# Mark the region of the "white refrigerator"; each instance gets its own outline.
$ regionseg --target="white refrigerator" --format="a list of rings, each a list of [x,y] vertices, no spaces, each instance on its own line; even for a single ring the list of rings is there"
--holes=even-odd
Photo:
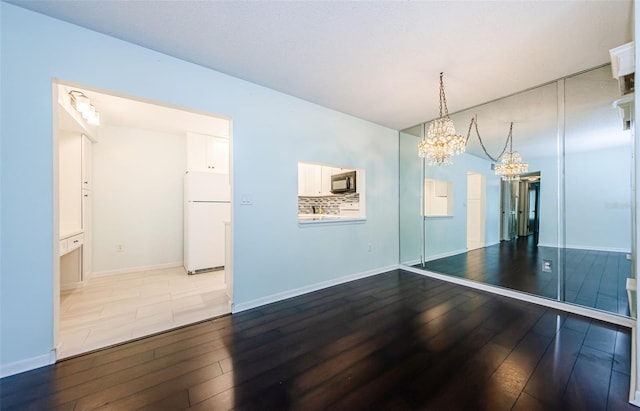
[[[230,183],[228,174],[189,171],[184,176],[184,267],[189,275],[225,267],[225,221],[230,221]]]

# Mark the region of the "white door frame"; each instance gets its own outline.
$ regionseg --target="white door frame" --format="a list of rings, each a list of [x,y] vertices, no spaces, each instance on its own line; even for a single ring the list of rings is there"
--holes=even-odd
[[[229,229],[231,239],[233,239],[234,216],[233,207],[234,178],[233,167],[233,123],[232,118],[228,116],[209,113],[196,110],[181,106],[176,106],[156,101],[133,97],[110,90],[102,89],[55,78],[52,81],[52,132],[53,180],[52,184],[53,192],[52,218],[53,224],[53,245],[52,249],[53,269],[52,275],[53,287],[52,311],[53,315],[53,346],[51,352],[52,363],[58,360],[57,352],[60,344],[60,261],[59,249],[60,223],[59,213],[60,209],[59,182],[59,151],[60,129],[58,112],[61,108],[58,102],[59,96],[59,86],[75,87],[87,90],[93,90],[99,93],[107,94],[131,100],[136,100],[147,103],[202,115],[224,119],[229,122],[229,175],[231,187],[231,213]],[[229,297],[229,311],[233,313],[233,272],[230,268],[229,273],[225,272],[225,279],[230,279],[227,283],[227,293]],[[225,254],[231,258],[230,266],[233,267],[233,241],[228,245],[229,249]]]

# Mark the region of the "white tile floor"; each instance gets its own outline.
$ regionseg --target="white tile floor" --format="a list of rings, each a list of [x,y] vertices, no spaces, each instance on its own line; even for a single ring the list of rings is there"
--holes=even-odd
[[[151,334],[225,314],[230,312],[229,302],[224,281],[224,270],[188,276],[182,267],[168,269],[154,270],[92,278],[85,287],[62,292],[60,300],[60,343],[57,354],[58,359],[64,358]]]

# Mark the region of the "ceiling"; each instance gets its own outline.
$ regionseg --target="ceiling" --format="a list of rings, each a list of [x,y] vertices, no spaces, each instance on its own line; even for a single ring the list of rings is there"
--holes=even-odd
[[[84,88],[71,84],[61,83],[59,87],[59,94],[66,95],[72,90],[81,92],[90,99],[92,104],[100,114],[100,126],[86,126],[86,122],[81,122],[95,139],[99,139],[101,126],[123,127],[148,130],[157,132],[184,136],[189,132],[229,138],[230,130],[230,121],[225,118],[214,116],[210,114],[200,113],[180,107],[172,107],[129,97],[106,93],[91,89]],[[83,132],[76,123],[65,116],[61,116],[61,129],[66,130]]]
[[[14,4],[304,99],[397,130],[438,117],[438,73],[444,71],[449,112],[454,112],[608,62],[608,50],[632,40],[632,0],[580,1],[292,1],[114,1],[108,0],[76,1],[9,0]]]
[[[617,102],[628,101],[633,98],[629,96],[620,97],[619,82],[613,78],[610,64],[564,79],[562,84],[554,82],[468,109],[451,114],[457,133],[469,138],[466,148],[466,153],[487,159],[477,134],[482,138],[482,143],[493,160],[497,159],[505,147],[511,122],[513,124],[513,147],[527,160],[537,157],[555,158],[560,150],[567,154],[589,151],[598,151],[622,147],[631,148],[632,135],[623,129],[623,122]],[[420,138],[423,134],[422,126],[418,125],[402,131]],[[472,117],[477,117],[477,129],[468,130]],[[563,113],[563,127],[559,128],[558,114],[559,108]],[[562,106],[558,104],[558,90],[562,90]]]

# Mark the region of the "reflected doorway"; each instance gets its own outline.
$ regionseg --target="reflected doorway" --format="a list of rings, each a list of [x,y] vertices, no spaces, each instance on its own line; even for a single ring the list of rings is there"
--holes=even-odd
[[[533,236],[533,244],[537,246],[539,237],[540,203],[540,193],[541,181],[540,172],[535,172],[522,175],[520,179],[516,181],[501,181],[501,241],[510,241],[519,237]]]
[[[528,223],[529,230],[528,235],[533,235],[535,245],[537,245],[538,241],[539,233],[539,225],[540,215],[539,211],[540,203],[540,181],[529,183],[529,225]]]
[[[467,249],[472,250],[485,247],[486,207],[486,180],[484,174],[469,172],[467,174]]]

